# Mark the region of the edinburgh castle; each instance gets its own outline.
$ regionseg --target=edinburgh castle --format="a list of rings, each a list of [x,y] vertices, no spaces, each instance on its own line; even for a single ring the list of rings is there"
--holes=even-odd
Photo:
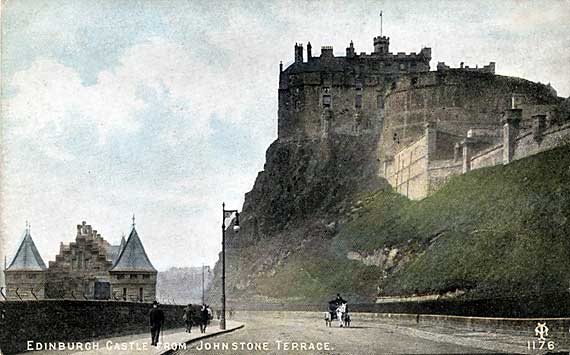
[[[322,47],[320,56],[313,56],[311,43],[307,44],[305,61],[303,44],[295,44],[294,63],[285,69],[281,66],[279,89],[278,140],[282,142],[300,140],[326,140],[341,136],[354,136],[355,140],[377,136],[376,156],[379,163],[377,175],[386,179],[395,190],[413,199],[421,199],[439,188],[451,176],[487,166],[507,163],[560,145],[570,133],[570,100],[558,97],[551,86],[512,77],[496,75],[494,61],[482,67],[470,67],[461,63],[460,68],[451,68],[443,62],[438,63],[435,71],[430,71],[431,48],[422,48],[419,53],[391,53],[389,47],[389,37],[374,37],[374,52],[357,54],[352,41],[342,57],[334,56],[332,47]]]

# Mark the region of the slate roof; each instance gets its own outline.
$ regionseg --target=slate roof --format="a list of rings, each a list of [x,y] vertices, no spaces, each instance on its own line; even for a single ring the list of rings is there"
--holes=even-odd
[[[110,271],[144,271],[155,272],[157,271],[151,263],[146,253],[141,241],[134,226],[124,246],[120,252],[118,257]]]
[[[106,255],[108,260],[112,261],[113,264],[117,261],[118,257],[126,242],[124,235],[123,236],[120,245],[111,245],[107,247]]]
[[[42,271],[47,269],[45,264],[40,254],[35,245],[28,229],[27,228],[24,238],[21,243],[19,247],[17,252],[12,261],[6,270],[13,271]]]

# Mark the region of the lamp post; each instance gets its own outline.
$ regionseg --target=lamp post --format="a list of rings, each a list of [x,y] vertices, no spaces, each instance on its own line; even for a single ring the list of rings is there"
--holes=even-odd
[[[226,309],[225,279],[225,232],[226,230],[225,219],[228,214],[230,217],[232,213],[236,213],[236,217],[233,228],[235,232],[238,232],[240,228],[239,223],[239,212],[236,210],[225,210],[225,202],[222,205],[223,212],[222,223],[222,292],[221,301],[222,305],[220,321],[220,329],[225,330],[226,328],[226,319],[225,315]]]

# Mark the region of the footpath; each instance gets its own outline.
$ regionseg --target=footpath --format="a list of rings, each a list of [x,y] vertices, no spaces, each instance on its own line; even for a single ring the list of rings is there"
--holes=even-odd
[[[244,323],[233,321],[227,321],[226,330],[219,330],[219,321],[213,321],[207,329],[206,333],[200,333],[199,327],[193,327],[191,333],[187,333],[183,328],[173,329],[164,331],[160,338],[160,343],[156,347],[150,345],[150,332],[132,335],[102,339],[98,339],[91,342],[70,343],[66,343],[67,350],[34,350],[30,352],[21,353],[17,355],[29,354],[40,355],[150,355],[168,355],[179,349],[183,349],[187,348],[189,343],[195,342],[200,340],[234,331],[244,327]],[[77,345],[82,346],[81,350]],[[71,347],[76,344],[75,348]]]

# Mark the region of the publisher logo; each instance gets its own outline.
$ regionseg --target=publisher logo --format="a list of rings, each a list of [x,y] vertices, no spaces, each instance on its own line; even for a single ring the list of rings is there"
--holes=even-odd
[[[545,350],[543,349],[554,350],[555,348],[555,341],[547,341],[549,329],[546,324],[546,322],[542,323],[538,322],[534,330],[535,332],[535,336],[539,338],[536,340],[528,341],[527,346],[529,350]]]
[[[540,321],[537,325],[537,326],[535,329],[535,335],[540,338],[538,339],[541,341],[545,341],[548,334],[549,329],[546,325],[546,321],[545,323],[540,323]]]

